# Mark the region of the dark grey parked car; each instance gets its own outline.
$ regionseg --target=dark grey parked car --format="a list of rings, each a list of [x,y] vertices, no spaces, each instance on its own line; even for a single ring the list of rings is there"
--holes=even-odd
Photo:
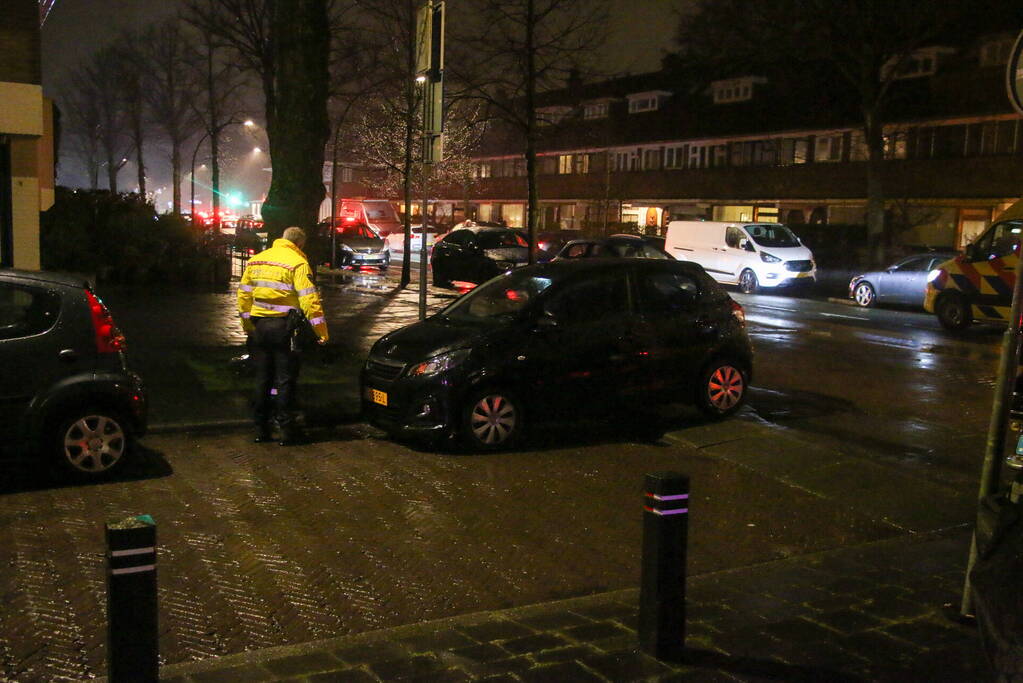
[[[859,306],[868,307],[879,303],[886,304],[898,304],[922,307],[929,272],[939,264],[954,257],[954,253],[929,252],[905,257],[883,270],[867,272],[851,279],[849,287],[849,295]]]
[[[0,422],[0,448],[42,455],[67,473],[82,479],[98,479],[116,471],[130,454],[136,438],[142,435],[146,429],[147,403],[141,379],[126,366],[125,341],[108,310],[83,280],[61,275],[0,268],[0,400],[5,418]]]

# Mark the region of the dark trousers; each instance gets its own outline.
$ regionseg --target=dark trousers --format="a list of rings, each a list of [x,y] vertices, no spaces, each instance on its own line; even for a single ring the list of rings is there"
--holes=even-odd
[[[270,420],[275,418],[281,430],[290,430],[294,424],[294,410],[298,377],[300,368],[300,355],[290,349],[290,338],[286,317],[260,318],[253,317],[255,330],[251,336],[249,352],[255,366],[257,378],[254,400],[254,422],[261,428],[269,426]],[[276,397],[270,392],[276,387]]]

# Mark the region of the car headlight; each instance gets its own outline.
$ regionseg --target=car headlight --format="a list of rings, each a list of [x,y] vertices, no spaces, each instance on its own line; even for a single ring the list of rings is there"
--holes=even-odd
[[[940,268],[932,269],[928,274],[927,278],[927,282],[930,283],[934,281],[939,277],[942,272]]]
[[[351,247],[346,244],[343,243],[340,245],[342,250],[349,252],[354,252],[354,251]]]
[[[433,357],[425,361],[411,367],[408,372],[408,377],[419,377],[432,375],[449,370],[459,365],[467,359],[470,353],[470,349],[462,349]]]
[[[782,259],[779,258],[765,252],[760,252],[760,255],[763,262],[770,263],[779,263]]]

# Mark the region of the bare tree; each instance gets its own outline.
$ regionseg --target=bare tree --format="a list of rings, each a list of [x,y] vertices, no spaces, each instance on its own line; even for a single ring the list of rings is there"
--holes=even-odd
[[[181,213],[182,146],[198,130],[198,122],[190,103],[195,95],[195,84],[189,79],[188,56],[195,52],[195,47],[184,32],[181,24],[177,20],[169,19],[146,29],[145,40],[150,71],[145,90],[147,103],[154,122],[161,130],[169,143],[172,174],[172,204],[174,213]]]
[[[487,103],[491,111],[519,135],[524,147],[527,183],[527,222],[530,245],[530,262],[535,263],[537,215],[539,202],[536,161],[538,137],[537,95],[544,90],[563,84],[571,70],[584,70],[606,38],[608,4],[606,0],[466,0],[464,14],[459,23],[462,29],[450,43],[459,49],[448,60],[448,70],[461,81],[470,85],[473,95]],[[456,60],[455,54],[464,55]]]
[[[885,197],[882,181],[885,110],[892,96],[892,85],[917,49],[936,40],[953,25],[968,22],[968,6],[964,0],[952,0],[923,7],[913,0],[851,0],[843,3],[826,0],[712,0],[681,19],[679,32],[680,62],[691,69],[713,74],[760,66],[811,62],[828,66],[855,97],[868,151],[867,174],[867,226],[874,259],[883,260]]]
[[[184,19],[195,28],[197,51],[190,59],[197,87],[197,96],[191,103],[194,114],[200,122],[210,149],[212,204],[215,225],[219,230],[221,193],[220,181],[221,142],[224,131],[229,126],[241,123],[238,106],[240,92],[243,86],[242,75],[234,63],[225,58],[227,47],[218,35],[210,31],[207,25],[196,20],[196,15],[186,14]],[[202,6],[208,11],[212,11],[217,0],[194,0],[192,4]]]
[[[123,111],[127,124],[127,134],[130,140],[137,170],[137,181],[140,196],[147,196],[146,169],[144,152],[148,131],[144,93],[147,65],[140,34],[133,32],[124,32],[119,39],[115,50],[118,56],[117,74]]]
[[[88,176],[90,189],[97,190],[100,165],[100,150],[98,132],[100,125],[99,99],[91,84],[91,80],[82,68],[71,73],[69,81],[62,90],[63,108],[67,121],[67,130],[71,148],[76,156],[83,165]]]
[[[95,131],[107,173],[108,188],[113,194],[118,191],[118,173],[125,164],[130,143],[125,133],[125,119],[121,83],[119,76],[120,58],[114,47],[108,46],[96,52],[91,61],[80,73],[79,78],[85,79],[89,84],[98,114],[97,125]]]

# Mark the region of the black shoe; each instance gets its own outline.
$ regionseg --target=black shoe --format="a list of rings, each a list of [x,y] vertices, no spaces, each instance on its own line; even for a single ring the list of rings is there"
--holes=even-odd
[[[291,446],[303,444],[307,441],[306,436],[303,432],[292,430],[286,430],[281,432],[281,438],[279,442],[279,446]]]
[[[272,440],[272,430],[267,426],[257,428],[253,441],[256,443],[264,443]]]

